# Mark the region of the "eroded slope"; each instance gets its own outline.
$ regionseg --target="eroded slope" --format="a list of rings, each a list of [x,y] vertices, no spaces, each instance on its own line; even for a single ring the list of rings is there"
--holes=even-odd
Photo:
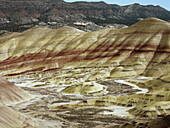
[[[25,128],[23,127],[32,128],[44,128],[43,125],[42,125],[35,120],[29,117],[27,117],[16,111],[10,108],[3,104],[0,104],[0,127],[5,128]]]
[[[4,104],[12,104],[26,101],[32,99],[30,98],[34,98],[34,96],[23,90],[19,87],[16,86],[12,83],[8,81],[4,78],[0,77],[0,102]]]

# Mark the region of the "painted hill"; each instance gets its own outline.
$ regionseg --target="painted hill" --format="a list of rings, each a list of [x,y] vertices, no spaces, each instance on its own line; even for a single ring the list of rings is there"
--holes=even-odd
[[[0,72],[4,75],[8,76],[12,76],[27,73],[25,72],[41,71],[45,71],[58,69],[71,66],[72,67],[95,66],[100,67],[101,65],[110,67],[109,68],[108,74],[102,75],[102,77],[127,77],[130,73],[132,77],[133,76],[141,75],[152,76],[159,76],[163,74],[168,73],[169,63],[169,45],[170,23],[154,18],[148,18],[137,23],[127,28],[121,29],[106,29],[98,31],[90,32],[84,32],[74,28],[70,27],[61,27],[61,28],[52,30],[44,27],[35,27],[26,31],[22,33],[12,33],[8,35],[4,36],[0,38],[0,52],[1,50],[0,59]],[[104,72],[98,71],[98,76],[94,73],[90,79],[94,79],[99,76]]]
[[[98,96],[99,95],[106,95],[102,97],[90,98],[75,104],[60,105],[58,104],[49,104],[49,109],[70,108],[75,108],[92,107],[116,105],[126,107],[133,107],[129,112],[132,116],[147,117],[155,117],[169,115],[169,79],[170,57],[169,59],[170,51],[170,23],[156,18],[147,18],[129,27],[121,29],[104,29],[99,31],[85,32],[75,28],[66,26],[56,29],[50,29],[46,27],[35,27],[21,33],[13,33],[0,37],[0,74],[10,79],[25,79],[32,78],[38,81],[31,81],[32,86],[37,87],[52,85],[71,85],[60,92],[66,93]],[[95,82],[102,80],[111,80],[129,78],[142,77],[140,76],[153,77],[152,80],[129,80],[129,82],[134,83],[140,87],[148,89],[147,94],[137,94],[121,96],[117,97],[112,95],[107,95],[107,89],[106,87]],[[19,93],[21,97],[25,97],[24,93]]]

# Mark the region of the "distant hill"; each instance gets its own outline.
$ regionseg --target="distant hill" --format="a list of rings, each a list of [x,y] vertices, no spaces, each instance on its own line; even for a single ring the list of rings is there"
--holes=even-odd
[[[97,30],[103,28],[107,28],[111,27],[116,28],[120,28],[131,25],[135,23],[144,18],[151,17],[155,17],[166,21],[170,21],[170,12],[162,7],[158,6],[149,5],[145,6],[138,4],[134,4],[125,6],[121,6],[112,4],[108,4],[104,2],[77,2],[69,3],[62,0],[31,0],[33,1],[27,0],[2,0],[0,3],[0,29],[2,34],[6,33],[10,31],[20,32],[36,25],[48,26],[52,28],[56,28],[67,25],[75,27],[86,31]]]

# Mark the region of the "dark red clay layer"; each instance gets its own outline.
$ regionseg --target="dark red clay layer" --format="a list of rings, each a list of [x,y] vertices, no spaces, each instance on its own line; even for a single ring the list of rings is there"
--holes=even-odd
[[[28,72],[37,71],[42,71],[48,64],[49,69],[47,69],[44,71],[56,70],[60,68],[64,66],[63,65],[69,62],[75,62],[82,61],[93,60],[98,58],[102,59],[103,58],[111,58],[119,56],[121,56],[122,53],[132,53],[133,51],[133,55],[136,54],[142,53],[146,54],[151,53],[155,54],[156,53],[168,54],[169,56],[170,52],[170,46],[166,47],[162,46],[163,47],[159,47],[156,45],[152,45],[132,44],[123,44],[111,43],[109,44],[102,44],[92,50],[87,50],[67,51],[59,52],[59,53],[47,51],[34,54],[29,54],[23,55],[19,57],[11,57],[5,60],[0,62],[0,70],[3,71],[3,70],[18,69],[24,67],[28,67],[40,64],[45,66],[42,69],[42,67],[30,70],[25,71],[20,73],[8,74],[5,76],[11,76],[23,74]],[[56,64],[57,62],[59,66],[59,68],[49,66],[55,64]],[[88,54],[86,55],[88,56],[82,56],[80,55],[84,53]]]

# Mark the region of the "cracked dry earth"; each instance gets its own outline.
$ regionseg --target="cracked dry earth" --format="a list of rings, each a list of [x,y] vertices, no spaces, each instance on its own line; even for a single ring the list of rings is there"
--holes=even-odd
[[[37,78],[37,80],[35,84],[35,78],[33,79],[27,78],[21,79],[16,81],[16,79],[10,79],[17,85],[23,85],[22,89],[23,89],[36,96],[37,97],[29,101],[11,106],[14,110],[15,109],[20,112],[35,118],[42,120],[47,126],[48,127],[55,128],[53,127],[61,128],[59,127],[66,128],[80,128],[93,127],[97,128],[108,127],[115,124],[121,124],[127,121],[129,121],[134,117],[130,117],[130,115],[126,116],[120,116],[113,114],[115,108],[107,107],[106,106],[100,107],[77,108],[63,109],[50,110],[48,105],[56,104],[60,105],[65,104],[72,104],[80,102],[85,101],[88,99],[112,95],[113,96],[123,96],[133,94],[140,90],[134,89],[132,89],[132,87],[128,85],[117,83],[113,80],[97,81],[96,82],[106,87],[107,89],[107,93],[105,94],[93,95],[88,95],[72,94],[62,93],[61,90],[67,87],[69,87],[69,85],[51,85],[50,87],[50,83],[46,84],[41,84],[37,82],[37,81],[43,81],[43,79],[47,79],[46,77],[44,78]],[[35,85],[32,88],[31,85]],[[36,87],[36,84],[37,83],[38,83]]]

